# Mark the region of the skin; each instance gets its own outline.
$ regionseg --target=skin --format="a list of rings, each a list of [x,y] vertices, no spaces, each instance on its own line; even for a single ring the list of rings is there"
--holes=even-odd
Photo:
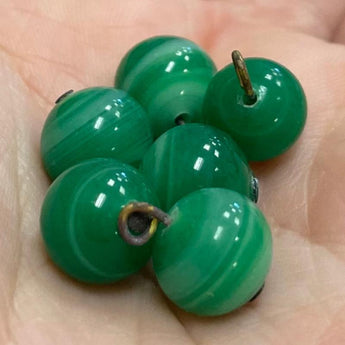
[[[0,344],[7,344],[172,344],[228,344],[279,344],[338,345],[345,343],[345,139],[345,2],[341,0],[307,0],[207,1],[195,0],[153,1],[86,1],[2,0],[0,6],[0,116],[1,120],[0,133],[0,220]],[[123,282],[107,287],[92,287],[75,282],[56,269],[47,256],[40,235],[38,222],[41,203],[49,183],[40,163],[39,148],[40,132],[45,118],[58,96],[68,89],[76,90],[94,85],[112,85],[115,70],[121,58],[132,45],[150,36],[167,33],[183,36],[194,40],[209,52],[219,68],[228,63],[231,50],[239,48],[244,56],[261,56],[278,61],[292,70],[304,86],[309,106],[308,121],[302,137],[289,152],[272,161],[252,166],[261,181],[260,206],[272,227],[274,242],[273,264],[263,293],[256,301],[227,316],[215,318],[199,318],[177,309],[164,298],[148,269]]]

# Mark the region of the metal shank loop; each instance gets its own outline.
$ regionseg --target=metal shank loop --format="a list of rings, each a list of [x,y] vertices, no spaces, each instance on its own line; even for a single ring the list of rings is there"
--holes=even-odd
[[[58,98],[55,102],[55,104],[59,103],[60,102],[66,97],[70,94],[74,92],[74,90],[70,89],[72,90],[69,90],[64,93],[60,96]]]
[[[128,243],[132,245],[139,246],[143,245],[150,240],[156,231],[158,226],[158,222],[161,222],[167,226],[171,223],[170,217],[165,212],[158,208],[152,205],[145,202],[132,202],[124,207],[121,211],[118,218],[118,226],[119,232],[122,238]],[[130,216],[136,217],[134,216],[139,213],[149,218],[149,225],[144,230],[140,229],[130,229],[129,224],[128,225]]]
[[[241,86],[244,90],[247,96],[251,99],[256,99],[256,97],[249,75],[246,65],[241,53],[237,50],[236,50],[232,52],[232,58],[235,69]]]

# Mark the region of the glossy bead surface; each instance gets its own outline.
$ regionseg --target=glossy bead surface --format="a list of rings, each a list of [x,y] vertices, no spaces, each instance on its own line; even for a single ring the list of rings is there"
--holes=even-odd
[[[201,118],[202,102],[209,82],[215,71],[215,67],[210,57],[196,44],[186,39],[172,36],[158,36],[143,41],[132,48],[122,60],[116,74],[115,87],[128,91],[142,105],[149,115],[154,136],[157,137],[165,131],[175,125],[176,118],[181,114],[185,122],[199,122]]]
[[[246,155],[249,161],[260,161],[272,158],[286,151],[297,139],[301,133],[306,122],[307,107],[305,95],[301,85],[294,75],[288,69],[277,63],[263,58],[249,58],[245,60],[257,101],[252,105],[246,98],[238,80],[233,63],[227,66],[216,74],[210,83],[204,100],[203,113],[204,121],[221,129],[228,132],[237,143]]]
[[[211,188],[197,191],[190,194],[177,202],[169,212],[172,222],[170,226],[157,230],[153,248],[153,265],[159,284],[169,299],[186,311],[201,315],[220,315],[231,311],[248,302],[260,289],[263,285],[271,263],[272,241],[269,227],[263,215],[255,205],[247,198],[235,192],[224,189]]]
[[[71,276],[82,281],[92,283],[110,283],[126,277],[137,271],[146,264],[151,255],[151,242],[139,247],[135,247],[125,243],[118,233],[117,222],[118,214],[127,203],[134,201],[145,201],[157,206],[159,201],[147,184],[145,178],[134,168],[123,163],[110,159],[103,159],[99,158],[83,162],[66,171],[55,180],[49,189],[44,201],[41,212],[41,231],[48,252],[53,261],[64,271]]]
[[[49,115],[44,125],[41,138],[41,153],[45,169],[49,175],[53,179],[66,169],[84,160],[99,157],[115,158],[124,162],[137,165],[144,153],[153,142],[152,134],[147,115],[139,104],[124,91],[105,87],[97,87],[79,91],[68,95],[58,102]]]
[[[253,199],[257,198],[253,189],[253,175],[242,153],[228,134],[213,127],[200,124],[185,124],[171,129],[160,136],[143,157],[140,169],[150,182],[159,198],[163,209],[167,210],[178,200],[185,195],[195,190],[207,187],[221,187],[235,190]]]

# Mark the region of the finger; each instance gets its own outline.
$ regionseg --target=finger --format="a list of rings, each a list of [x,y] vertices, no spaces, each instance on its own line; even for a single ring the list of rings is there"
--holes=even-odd
[[[303,33],[327,40],[332,40],[334,33],[343,17],[345,10],[345,2],[341,0],[333,0],[329,1],[321,0],[265,0],[257,1],[215,0],[198,0],[209,4],[209,8],[204,13],[204,23],[203,28],[206,30],[219,27],[224,28],[225,24],[233,26],[233,32],[236,32],[236,26],[238,22],[242,22],[246,24],[248,31],[253,31],[270,28],[283,28]],[[211,7],[216,7],[212,10],[215,14],[210,15]]]
[[[279,345],[306,344],[339,345],[344,343],[335,339],[345,339],[345,333],[342,324],[344,320],[343,314],[345,293],[344,288],[345,278],[343,274],[344,266],[334,255],[321,246],[312,244],[303,236],[285,229],[274,240],[274,246],[272,266],[262,293],[255,302],[247,304],[242,308],[221,318],[199,318],[176,309],[177,317],[184,323],[189,334],[201,344],[215,345],[222,344],[232,345],[265,344]]]
[[[344,44],[345,44],[345,13],[343,13],[342,19],[339,24],[334,33],[333,41],[337,43]]]
[[[313,231],[323,231],[325,227],[317,229],[317,222],[321,221],[321,214],[317,207],[317,198],[325,194],[325,188],[319,195],[312,184],[317,183],[323,174],[327,181],[329,169],[340,172],[339,152],[345,152],[344,142],[342,141],[342,131],[341,120],[343,122],[345,102],[342,95],[345,91],[345,80],[339,71],[345,69],[345,48],[338,46],[324,43],[314,38],[309,38],[296,50],[294,43],[300,39],[298,35],[286,37],[283,44],[276,49],[280,43],[271,35],[272,46],[268,41],[258,41],[256,46],[252,41],[243,49],[249,51],[251,56],[259,55],[260,51],[270,58],[282,63],[292,70],[304,87],[308,102],[308,116],[306,126],[301,137],[287,153],[270,162],[254,166],[255,173],[259,176],[262,194],[261,205],[265,214],[270,214],[281,228],[287,228],[299,233],[308,234],[313,226]],[[327,215],[334,214],[335,210],[331,203],[323,204],[322,220],[326,223]],[[344,178],[341,174],[338,178],[339,186],[345,185]],[[333,192],[329,191],[333,196],[340,192],[340,186]],[[329,143],[329,135],[333,127],[333,140]],[[330,143],[337,143],[336,147],[329,146]],[[334,230],[343,228],[335,225]],[[341,217],[336,223],[340,226]],[[313,199],[312,209],[310,203]],[[312,219],[312,224],[307,224]]]
[[[1,88],[0,113],[1,126],[0,131],[0,155],[1,159],[0,170],[1,181],[0,186],[0,215],[1,221],[0,244],[0,275],[1,279],[0,308],[0,336],[9,335],[9,322],[14,306],[15,294],[17,290],[23,255],[30,262],[38,243],[29,240],[37,235],[38,216],[41,199],[43,194],[45,178],[39,168],[38,141],[39,141],[37,121],[39,112],[38,108],[33,105],[30,99],[30,94],[21,80],[14,71],[8,59],[4,54],[0,54],[0,78],[2,82]]]
[[[172,2],[163,2],[155,0],[131,1],[116,1],[102,0],[96,4],[88,2],[81,6],[79,1],[62,0],[46,6],[44,2],[38,0],[27,2],[17,0],[2,5],[0,25],[0,44],[11,57],[24,80],[48,111],[56,97],[67,89],[79,89],[93,85],[112,84],[116,66],[125,52],[135,43],[150,36],[165,33],[186,36],[198,42],[212,54],[227,46],[227,50],[232,40],[241,41],[251,36],[265,35],[267,40],[277,29],[302,32],[327,39],[332,36],[333,27],[337,26],[338,18],[345,7],[345,3],[341,0],[326,1],[322,0],[312,1],[274,1],[248,2],[227,1],[179,0]]]

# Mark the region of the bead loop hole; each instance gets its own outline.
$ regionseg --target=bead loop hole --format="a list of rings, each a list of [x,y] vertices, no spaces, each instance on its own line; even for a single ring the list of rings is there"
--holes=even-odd
[[[188,116],[188,114],[186,113],[182,113],[178,115],[177,115],[175,119],[175,124],[178,126],[183,125],[187,122]]]
[[[254,105],[254,103],[255,105],[257,101],[257,97],[255,93],[253,97],[249,97],[245,94],[244,96],[243,94],[243,103],[244,105],[249,107]]]
[[[127,222],[129,230],[132,234],[136,236],[148,231],[150,227],[152,221],[152,217],[150,217],[146,214],[142,212],[132,212],[128,217]]]

